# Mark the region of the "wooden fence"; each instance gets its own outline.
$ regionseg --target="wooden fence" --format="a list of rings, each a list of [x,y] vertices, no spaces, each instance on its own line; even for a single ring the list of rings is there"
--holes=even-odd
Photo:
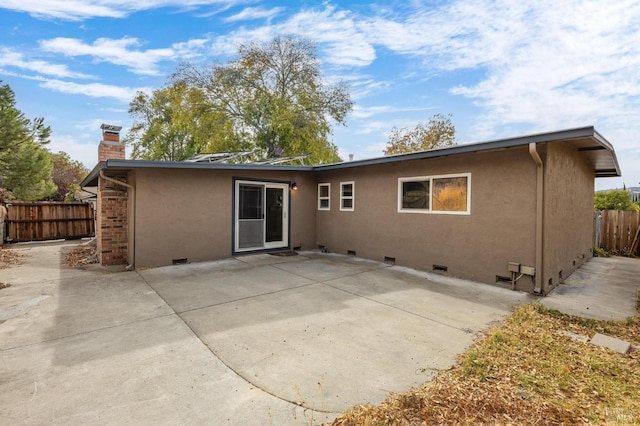
[[[640,212],[636,211],[603,210],[595,212],[595,226],[594,245],[609,251],[615,250],[622,255],[623,253],[637,255],[639,254],[638,245],[638,230],[640,226]]]
[[[92,205],[84,202],[13,202],[7,205],[8,214],[6,220],[7,230],[5,240],[10,243],[17,242],[62,239],[77,239],[95,235],[94,213]]]

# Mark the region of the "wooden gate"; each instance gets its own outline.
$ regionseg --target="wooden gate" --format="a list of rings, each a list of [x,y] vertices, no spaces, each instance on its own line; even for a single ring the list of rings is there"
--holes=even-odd
[[[604,211],[596,211],[595,218],[595,245],[609,251],[616,251],[621,254],[626,253],[636,255],[638,254],[638,244],[637,240],[640,223],[640,212],[634,211],[602,210]],[[636,243],[635,247],[632,245]]]
[[[13,202],[7,205],[8,213],[6,221],[7,230],[6,237],[6,242],[38,241],[60,239],[76,239],[93,236],[95,233],[94,214],[92,205],[84,202]]]

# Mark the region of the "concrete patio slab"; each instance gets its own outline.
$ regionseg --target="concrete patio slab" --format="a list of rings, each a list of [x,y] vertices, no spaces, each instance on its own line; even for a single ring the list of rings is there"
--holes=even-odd
[[[350,256],[326,253],[310,252],[300,252],[305,262],[294,262],[284,263],[276,266],[280,269],[305,278],[318,282],[323,282],[347,276],[351,276],[368,271],[378,270],[390,266],[382,263]]]
[[[178,313],[268,293],[275,292],[308,284],[312,281],[301,276],[283,273],[281,270],[259,262],[255,264],[235,259],[226,259],[221,261],[201,263],[189,265],[181,265],[143,270],[138,272],[168,304]]]
[[[241,379],[217,360],[177,316],[173,315],[128,324],[2,352],[0,368],[0,393],[1,419],[4,424],[291,424],[299,420],[301,424],[310,424],[314,415],[316,420],[322,417],[268,395]]]
[[[339,414],[314,412],[271,395],[243,379],[221,362],[137,272],[110,273],[111,269],[91,265],[80,268],[61,267],[62,252],[76,247],[68,242],[64,244],[16,245],[11,249],[27,255],[24,264],[0,271],[0,280],[11,285],[0,292],[0,339],[0,424],[40,425],[45,424],[239,424],[309,425],[331,420]],[[203,264],[183,265],[183,270],[199,270]]]
[[[503,319],[506,311],[518,304],[535,302],[540,298],[526,293],[507,290],[501,288],[440,275],[418,271],[407,268],[393,266],[387,268],[326,282],[326,284],[365,298],[409,312],[431,321],[447,325],[453,328],[472,333],[477,333],[486,329],[487,325]]]
[[[320,283],[303,287],[185,313],[181,317],[220,359],[244,378],[270,393],[317,411],[341,412],[354,405],[381,402],[389,391],[399,391],[418,385],[433,375],[435,371],[449,367],[454,357],[470,344],[474,337],[467,332],[440,322],[435,322],[396,308],[344,292]]]
[[[577,270],[552,292],[541,300],[542,304],[550,309],[556,309],[564,313],[593,319],[606,320],[621,320],[636,314],[637,310],[638,291],[640,291],[640,259],[621,257],[612,257],[608,258],[596,257],[591,259]]]
[[[227,287],[227,299],[236,294],[236,300],[226,303],[218,299],[210,306],[181,313],[181,317],[221,360],[244,378],[270,393],[317,411],[340,412],[356,404],[381,402],[388,392],[406,389],[424,382],[438,370],[450,366],[457,355],[473,341],[476,332],[505,317],[513,306],[529,299],[527,294],[390,266],[386,264],[342,255],[302,252],[295,262],[277,262],[270,265],[273,282],[290,282],[293,277],[305,277],[307,284],[248,297],[242,284]],[[260,266],[253,268],[239,268],[234,271],[237,282],[256,283],[265,278],[264,259],[254,263],[252,256],[244,256],[237,259]],[[188,298],[191,292],[182,290],[182,298]],[[162,293],[166,289],[159,289],[150,280],[150,285]],[[194,299],[203,299],[201,294],[193,294]],[[218,291],[212,288],[207,291],[212,294]],[[485,288],[489,294],[480,296]]]
[[[0,281],[12,285],[0,291],[0,424],[156,424],[305,425],[330,421],[352,405],[381,402],[388,391],[404,390],[428,380],[439,369],[448,368],[481,331],[508,315],[514,305],[538,299],[531,295],[343,255],[303,252],[297,256],[250,255],[218,261],[118,273],[93,265],[73,269],[61,266],[63,252],[75,247],[68,244],[15,245],[11,248],[28,255],[24,264],[0,271]],[[564,311],[573,307],[576,294],[603,312],[618,311],[620,293],[634,308],[638,263],[605,260],[602,264],[590,262],[558,289],[574,289],[544,298]],[[586,281],[603,283],[597,293]]]

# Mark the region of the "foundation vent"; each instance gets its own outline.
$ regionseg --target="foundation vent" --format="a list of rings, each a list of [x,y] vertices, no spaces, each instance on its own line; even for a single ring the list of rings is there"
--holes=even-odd
[[[352,250],[347,250],[347,255],[354,256],[356,256],[356,251]]]
[[[511,284],[512,282],[511,278],[504,276],[496,275],[496,283],[507,283]]]
[[[396,262],[396,258],[394,257],[384,256],[384,262],[387,263],[395,265]]]
[[[433,264],[433,271],[436,272],[446,272],[448,271],[448,267],[443,265],[439,265]]]
[[[172,262],[173,265],[187,264],[188,263],[188,259],[186,258],[182,258],[178,259],[173,259]]]

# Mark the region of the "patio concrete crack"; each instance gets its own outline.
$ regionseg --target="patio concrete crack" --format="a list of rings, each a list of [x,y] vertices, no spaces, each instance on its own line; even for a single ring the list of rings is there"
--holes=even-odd
[[[253,382],[231,366],[220,356],[205,342],[200,337],[187,321],[183,318],[181,314],[207,308],[204,307],[181,312],[180,313],[176,312],[170,304],[158,293],[153,288],[142,275],[135,271],[142,279],[149,288],[156,293],[192,333],[194,337],[204,345],[215,358],[219,360],[226,368],[251,386],[279,400],[304,409],[321,414],[334,414],[339,415],[340,413],[322,410],[308,406],[304,402],[294,401],[284,398],[260,386]],[[257,295],[219,304],[211,305],[212,306],[217,306],[241,300],[249,299],[261,296],[265,294]],[[293,288],[298,288],[318,284],[315,282],[295,287]],[[292,288],[271,292],[266,294],[271,294],[278,293],[292,289]]]
[[[61,340],[90,334],[123,326],[140,323],[170,316],[176,315],[175,310],[174,312],[130,321],[97,328],[67,335],[56,337],[22,345],[0,349],[0,352],[26,348],[42,344],[55,342]]]
[[[353,273],[341,275],[342,276],[329,278],[325,280],[317,280],[298,274],[293,271],[286,269],[277,267],[280,264],[274,264],[273,267],[280,270],[291,274],[301,278],[309,279],[314,281],[314,283],[322,284],[333,281],[339,279],[356,276],[362,274],[385,269],[390,267],[393,265],[387,265],[385,264],[380,266],[372,267],[371,268]]]
[[[178,312],[174,310],[178,315],[182,314],[196,311],[213,307],[221,306],[241,301],[248,300],[264,296],[276,294],[306,287],[318,284],[317,282],[310,282],[296,286],[278,290],[239,298],[223,302],[211,304],[204,306],[199,307],[185,310]],[[169,304],[165,300],[165,303]],[[161,298],[163,297],[159,295]],[[172,309],[174,308],[170,306]]]
[[[455,330],[461,331],[465,333],[469,333],[469,330],[464,327],[459,328],[438,320],[418,314],[396,306],[386,303],[380,301],[370,297],[361,295],[357,293],[346,290],[329,284],[329,282],[333,280],[329,280],[322,283],[322,284],[337,290],[372,302],[378,304],[397,310],[428,321],[436,323]]]

